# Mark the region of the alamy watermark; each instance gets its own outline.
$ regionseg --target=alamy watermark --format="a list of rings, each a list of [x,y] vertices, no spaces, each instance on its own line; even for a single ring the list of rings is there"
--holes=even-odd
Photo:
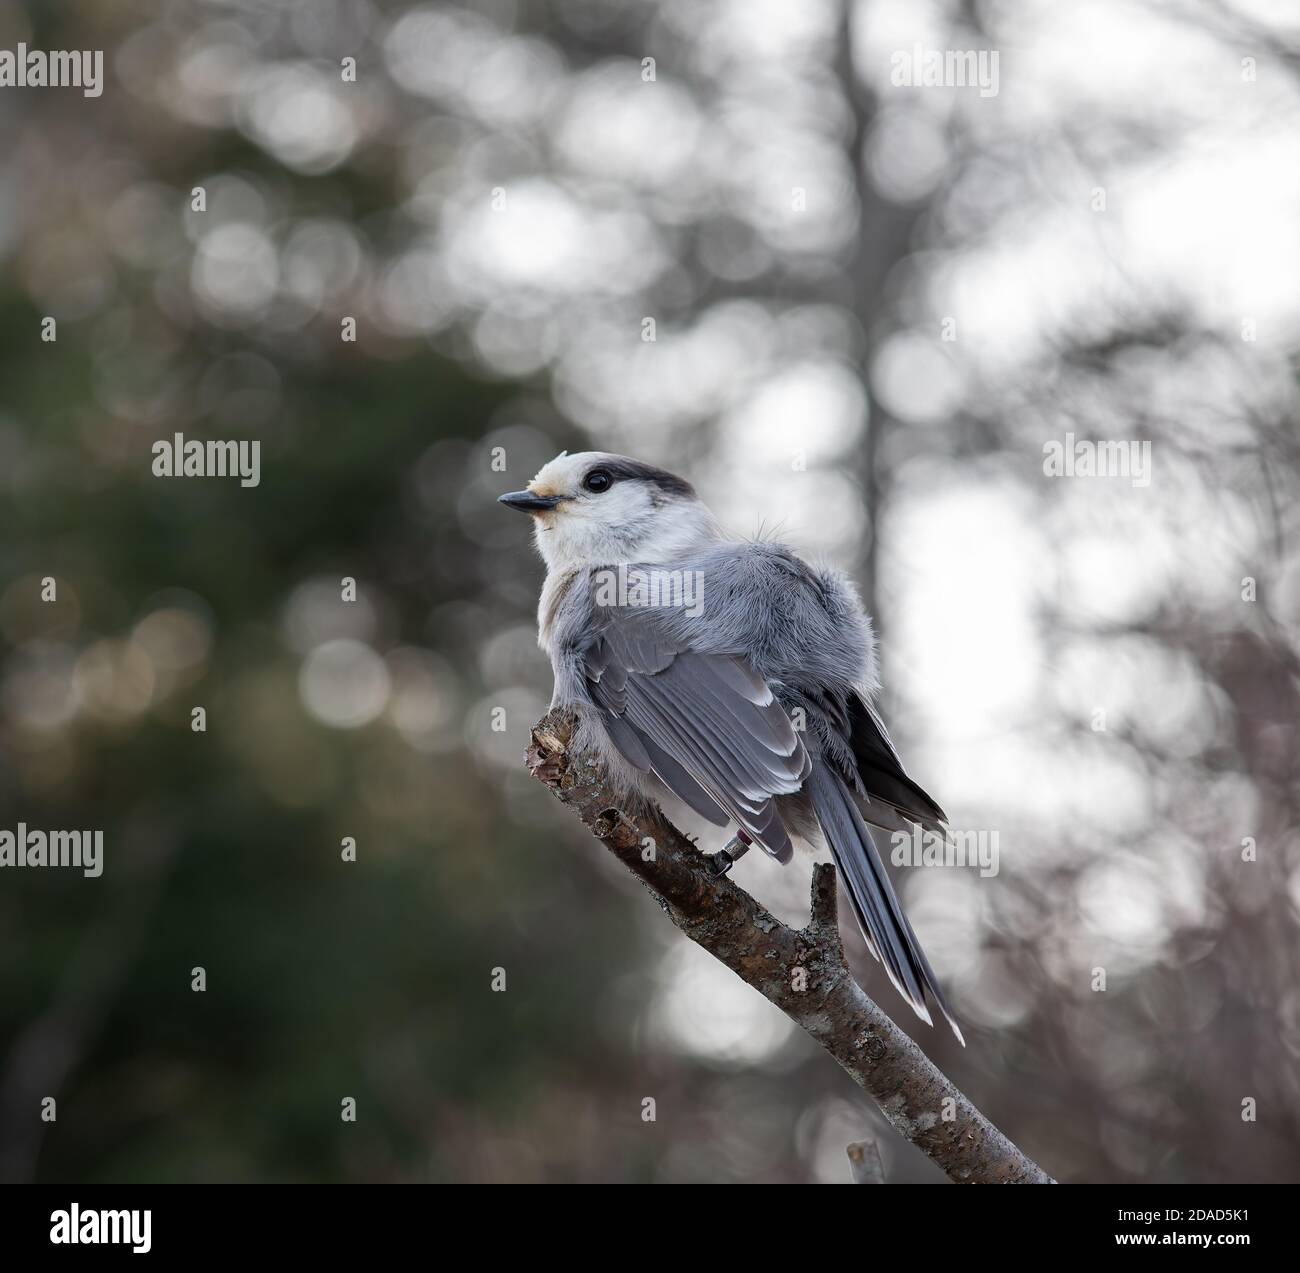
[[[28,828],[26,823],[18,822],[16,830],[0,829],[0,868],[15,867],[79,867],[87,878],[99,877],[103,870],[103,830],[90,831],[72,830],[45,831]]]
[[[602,568],[593,572],[594,600],[598,607],[680,608],[693,618],[703,614],[704,572],[653,567],[649,569],[620,565],[615,568]]]
[[[1151,480],[1151,441],[1121,440],[1094,441],[1076,438],[1074,433],[1067,432],[1064,441],[1052,440],[1043,445],[1043,473],[1050,477],[1118,477],[1131,479],[1133,487],[1148,487]]]
[[[25,43],[19,43],[15,50],[0,49],[0,87],[79,87],[86,98],[98,98],[103,92],[103,70],[104,54],[102,50],[54,50],[48,52],[29,48]]]
[[[134,1253],[148,1253],[151,1249],[151,1210],[145,1209],[116,1210],[82,1209],[76,1202],[70,1208],[54,1210],[51,1214],[50,1242],[55,1245],[100,1244],[129,1245]]]
[[[894,51],[890,59],[890,82],[895,87],[977,87],[982,98],[996,97],[999,90],[999,52],[994,50],[946,50],[926,49],[918,42],[909,50]]]
[[[187,439],[178,431],[171,440],[161,439],[152,445],[152,475],[159,477],[216,477],[239,476],[241,487],[257,487],[260,481],[260,440],[208,439]]]
[[[898,867],[942,866],[961,868],[977,868],[984,879],[998,874],[1000,858],[999,833],[995,830],[949,830],[946,836],[914,825],[910,831],[894,831],[891,836],[891,862]]]

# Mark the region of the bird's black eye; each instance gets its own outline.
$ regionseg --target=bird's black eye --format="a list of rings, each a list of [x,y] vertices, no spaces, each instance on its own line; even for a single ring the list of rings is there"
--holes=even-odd
[[[582,484],[585,489],[592,493],[601,493],[609,489],[613,482],[613,478],[609,472],[599,467],[590,471],[585,477]]]

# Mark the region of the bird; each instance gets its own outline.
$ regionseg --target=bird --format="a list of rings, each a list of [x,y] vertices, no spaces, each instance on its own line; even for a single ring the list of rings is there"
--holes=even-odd
[[[944,810],[906,773],[877,709],[878,661],[873,627],[852,581],[837,569],[811,566],[782,541],[730,537],[688,481],[658,466],[617,454],[594,452],[563,453],[544,465],[525,489],[499,495],[499,503],[533,517],[534,541],[547,569],[538,604],[538,641],[554,672],[553,708],[568,708],[577,719],[572,748],[595,759],[622,793],[652,801],[670,792],[708,823],[737,830],[720,859],[724,870],[754,843],[782,865],[793,857],[792,836],[815,846],[818,835],[831,851],[868,948],[917,1017],[933,1026],[932,1000],[964,1047],[963,1033],[898,898],[870,829],[949,835]]]

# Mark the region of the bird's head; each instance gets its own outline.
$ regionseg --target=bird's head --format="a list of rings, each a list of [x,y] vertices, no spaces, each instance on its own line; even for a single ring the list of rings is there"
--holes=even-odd
[[[534,516],[536,545],[550,570],[669,560],[717,536],[717,525],[688,482],[662,469],[622,456],[597,451],[570,455],[564,452],[543,467],[525,489],[499,496],[501,503]]]

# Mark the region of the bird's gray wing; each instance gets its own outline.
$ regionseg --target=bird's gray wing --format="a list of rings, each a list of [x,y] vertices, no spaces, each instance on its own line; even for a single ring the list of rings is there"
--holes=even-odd
[[[907,775],[882,721],[872,705],[863,697],[851,693],[846,706],[850,741],[859,777],[871,804],[883,804],[904,818],[938,834],[945,834],[946,814],[924,789]]]
[[[809,685],[805,682],[797,687],[787,686],[783,692],[790,700],[804,707],[812,724],[817,726],[829,759],[864,805],[863,812],[868,823],[889,830],[911,831],[914,823],[940,836],[947,836],[946,814],[919,784],[908,776],[876,710],[868,700],[853,689]]]
[[[809,758],[784,709],[747,659],[740,656],[701,653],[656,619],[654,608],[604,608],[600,628],[582,653],[587,686],[593,702],[602,710],[610,739],[623,757],[640,772],[651,772],[700,815],[720,826],[732,819],[757,843],[783,863],[793,855],[790,839],[772,798],[799,790],[809,770]]]

